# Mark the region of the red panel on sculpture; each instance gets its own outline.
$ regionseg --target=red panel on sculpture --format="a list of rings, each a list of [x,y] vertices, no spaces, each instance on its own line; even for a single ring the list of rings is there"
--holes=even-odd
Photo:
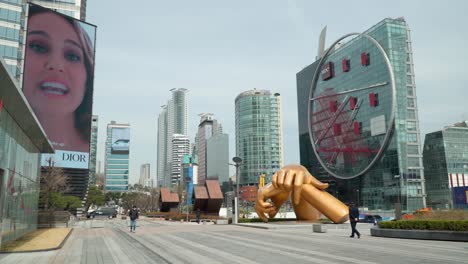
[[[334,124],[333,128],[334,130],[334,135],[337,136],[341,135],[341,124]]]
[[[343,59],[342,62],[342,68],[343,72],[348,72],[350,69],[350,60],[346,59]]]
[[[361,64],[362,66],[366,66],[370,65],[370,54],[365,52],[361,53]]]
[[[350,100],[350,110],[354,110],[356,107],[357,102],[357,98],[355,97],[351,97]]]

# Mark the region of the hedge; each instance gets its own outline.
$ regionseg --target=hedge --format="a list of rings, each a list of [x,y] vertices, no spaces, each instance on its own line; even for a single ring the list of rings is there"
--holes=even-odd
[[[239,223],[254,223],[263,222],[263,220],[259,218],[239,218]],[[267,222],[277,222],[294,221],[302,221],[295,218],[272,218],[267,220],[269,221]],[[326,219],[319,219],[318,222],[323,223],[332,223],[330,220]],[[308,220],[303,220],[306,221]]]
[[[383,221],[378,224],[380,228],[394,229],[417,230],[433,230],[456,231],[468,231],[468,220],[457,221],[441,220],[402,220],[398,221]]]

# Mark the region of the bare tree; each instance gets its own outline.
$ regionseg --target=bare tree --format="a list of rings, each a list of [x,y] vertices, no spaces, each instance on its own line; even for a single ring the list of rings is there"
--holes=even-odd
[[[48,210],[49,224],[52,224],[52,221],[55,207],[57,206],[57,199],[60,199],[61,194],[68,192],[70,188],[67,182],[67,178],[64,173],[63,169],[55,167],[53,162],[49,158],[49,166],[46,167],[46,173],[41,173],[40,186],[40,201],[43,205],[46,212]]]
[[[54,166],[52,162],[49,161],[49,165],[46,169],[46,173],[41,174],[41,179],[40,183],[41,187],[41,199],[44,204],[44,209],[47,210],[51,207],[52,203],[51,198],[53,193],[58,193],[62,194],[69,191],[70,187],[67,183],[67,178],[62,168],[58,168]]]

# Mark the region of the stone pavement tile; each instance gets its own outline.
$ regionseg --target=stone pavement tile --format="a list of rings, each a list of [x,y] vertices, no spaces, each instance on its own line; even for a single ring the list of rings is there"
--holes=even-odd
[[[68,236],[72,230],[71,228],[51,228],[47,229],[39,229],[35,231],[25,235],[14,241],[9,242],[2,246],[0,252],[4,253],[11,252],[28,252],[50,250],[56,249],[60,247],[64,241]]]

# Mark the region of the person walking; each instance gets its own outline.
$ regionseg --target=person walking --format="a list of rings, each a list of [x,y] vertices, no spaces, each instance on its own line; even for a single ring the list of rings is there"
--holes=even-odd
[[[196,219],[198,224],[200,224],[200,220],[201,212],[199,207],[196,212]]]
[[[134,232],[135,234],[136,225],[136,221],[139,217],[139,213],[136,206],[134,205],[132,209],[129,211],[130,223],[130,232]]]
[[[352,230],[352,234],[349,236],[354,239],[354,235],[357,234],[357,238],[359,239],[360,238],[360,234],[358,230],[356,229],[356,225],[359,220],[359,211],[357,207],[352,203],[350,203],[349,210],[349,218],[351,225]]]

